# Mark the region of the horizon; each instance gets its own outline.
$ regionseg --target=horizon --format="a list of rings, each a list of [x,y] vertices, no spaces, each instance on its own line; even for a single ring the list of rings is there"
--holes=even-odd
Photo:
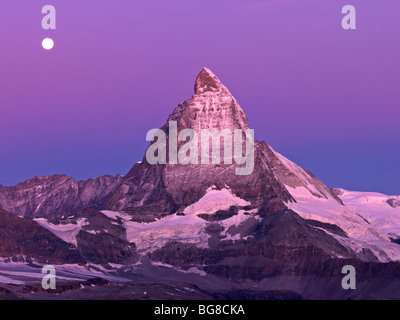
[[[195,3],[150,1],[146,3],[121,2],[118,8],[108,1],[89,1],[78,5],[52,0],[57,10],[57,29],[44,31],[40,26],[42,2],[21,1],[0,3],[0,26],[3,46],[0,85],[1,124],[0,128],[2,157],[0,161],[0,185],[14,186],[36,176],[64,174],[80,181],[105,175],[125,175],[136,162],[142,160],[148,144],[145,138],[148,129],[161,127],[174,108],[191,97],[195,78],[203,66],[210,68],[237,100],[249,119],[249,126],[255,130],[255,140],[265,141],[281,154],[313,174],[330,188],[400,195],[400,147],[400,132],[398,124],[400,99],[398,88],[400,41],[400,25],[395,8],[400,9],[400,3],[390,0],[385,5],[376,0],[357,4],[357,30],[345,31],[340,27],[341,8],[347,1],[327,1],[322,4],[312,0],[300,4],[290,1],[228,1]],[[44,51],[40,42],[47,37],[54,38],[55,45],[52,50]]]

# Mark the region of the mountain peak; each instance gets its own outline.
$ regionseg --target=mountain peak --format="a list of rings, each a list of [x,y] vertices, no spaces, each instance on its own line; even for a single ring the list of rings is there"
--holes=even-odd
[[[220,92],[223,90],[227,90],[226,88],[214,73],[209,69],[205,67],[204,67],[200,73],[198,75],[195,82],[195,93],[197,94],[201,94],[205,92]]]

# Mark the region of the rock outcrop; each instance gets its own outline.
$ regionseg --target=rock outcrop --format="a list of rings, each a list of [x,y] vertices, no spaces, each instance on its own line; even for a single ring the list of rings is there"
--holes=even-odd
[[[60,264],[67,263],[74,263],[83,264],[86,262],[75,248],[71,245],[61,240],[51,232],[41,226],[37,223],[27,218],[20,218],[4,210],[0,209],[0,257],[7,258],[11,261],[19,261],[32,262],[33,260],[44,263]]]
[[[0,208],[17,215],[32,218],[58,218],[71,216],[75,215],[78,211],[88,208],[103,209],[108,200],[115,192],[122,180],[122,176],[103,176],[95,179],[91,179],[84,181],[77,181],[71,177],[64,175],[52,175],[54,176],[36,177],[12,187],[8,187],[0,186]]]

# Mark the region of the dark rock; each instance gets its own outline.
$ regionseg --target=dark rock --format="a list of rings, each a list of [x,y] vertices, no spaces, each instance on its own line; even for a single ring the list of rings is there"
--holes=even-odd
[[[84,264],[85,261],[73,246],[61,240],[52,233],[35,222],[27,218],[21,218],[9,213],[4,210],[0,209],[0,257],[12,257],[14,262],[20,260],[19,256],[23,256],[23,260],[34,258],[40,262],[57,264],[60,263],[75,263]]]
[[[400,200],[396,199],[391,199],[387,200],[387,202],[391,207],[395,208],[400,207]]]
[[[65,175],[52,175],[54,176],[36,177],[12,187],[8,187],[0,186],[0,207],[9,212],[31,218],[53,218],[51,219],[73,216],[76,212],[89,208],[99,209],[104,208],[107,201],[114,193],[122,181],[122,177],[103,176],[95,179],[91,179],[84,181],[76,181],[72,178]]]

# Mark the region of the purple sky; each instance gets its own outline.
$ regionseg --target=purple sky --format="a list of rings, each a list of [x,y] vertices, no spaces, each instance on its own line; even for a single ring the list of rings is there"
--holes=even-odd
[[[276,150],[313,173],[330,187],[342,187],[346,189],[400,194],[400,18],[400,0],[259,0],[146,1],[60,0],[1,0],[0,5],[0,184],[13,185],[35,176],[62,173],[81,179],[108,174],[125,174],[136,161],[141,160],[147,145],[145,135],[149,129],[161,126],[176,105],[191,97],[195,78],[203,66],[209,67],[231,91],[246,113],[257,140],[265,140]],[[357,30],[344,31],[341,27],[341,7],[351,3],[357,8]],[[48,3],[57,8],[57,30],[41,29],[41,7]],[[46,51],[40,47],[44,37],[53,37],[55,44],[54,50]]]

